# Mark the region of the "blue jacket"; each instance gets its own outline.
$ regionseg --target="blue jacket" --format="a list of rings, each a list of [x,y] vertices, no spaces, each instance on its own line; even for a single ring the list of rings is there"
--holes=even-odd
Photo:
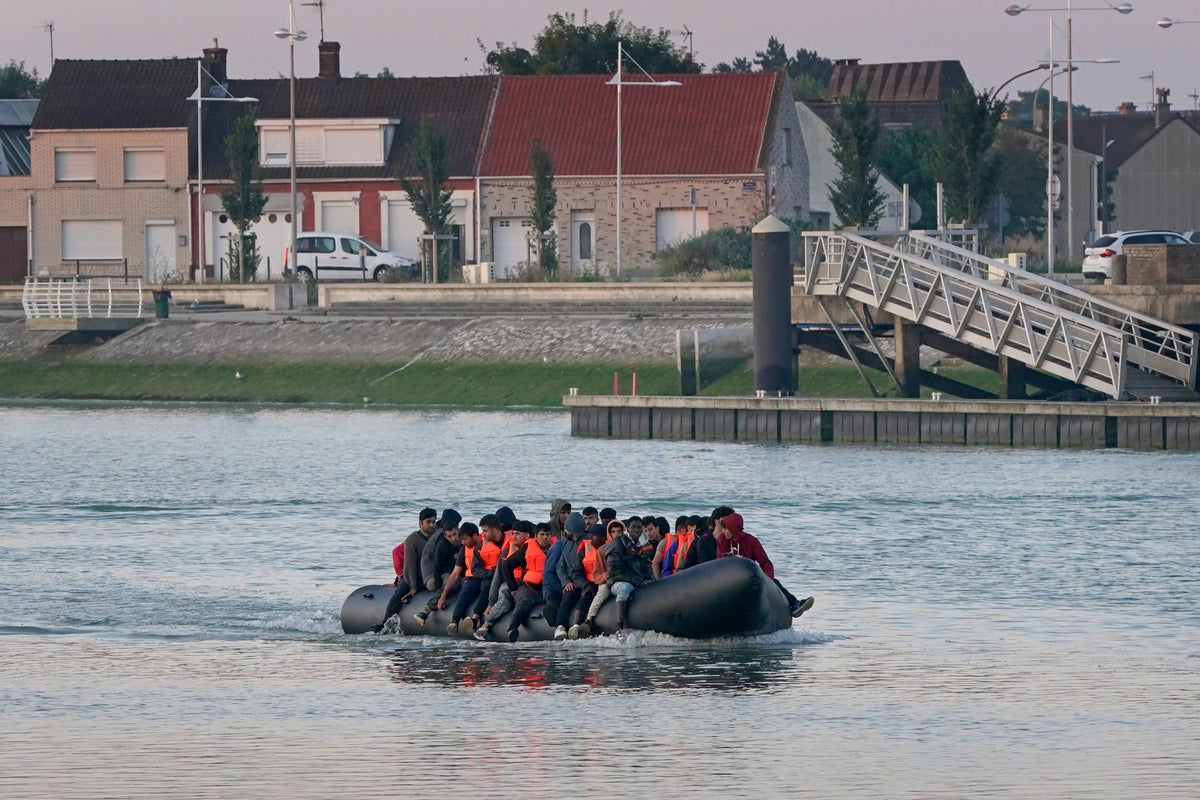
[[[561,556],[565,537],[560,536],[551,546],[546,555],[542,581],[543,598],[548,591],[562,592],[562,584],[557,572],[556,567]]]

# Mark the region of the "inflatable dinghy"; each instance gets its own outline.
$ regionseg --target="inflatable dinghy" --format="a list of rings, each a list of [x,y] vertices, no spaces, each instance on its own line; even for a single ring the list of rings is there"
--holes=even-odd
[[[767,578],[755,561],[735,556],[710,561],[638,588],[628,603],[626,627],[694,639],[706,639],[715,637],[760,635],[789,628],[793,622],[786,599],[774,582]],[[345,634],[369,633],[384,623],[384,615],[395,587],[389,585],[368,585],[355,590],[343,603],[340,620]],[[446,609],[432,612],[422,627],[413,617],[435,593],[422,590],[404,605],[399,615],[399,631],[412,635],[447,636],[446,629],[451,619],[451,601]],[[519,641],[553,640],[554,627],[543,618],[540,603],[520,630]],[[613,598],[606,601],[596,619],[592,635],[612,633],[616,629],[617,613]],[[488,629],[489,640],[507,641],[509,613]]]

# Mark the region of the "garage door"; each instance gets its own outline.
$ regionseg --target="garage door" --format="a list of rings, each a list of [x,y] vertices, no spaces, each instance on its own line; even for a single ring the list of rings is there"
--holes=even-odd
[[[493,218],[491,228],[494,268],[496,275],[506,276],[509,269],[528,261],[528,241],[526,237],[532,230],[532,220],[525,218]]]
[[[689,207],[685,209],[658,209],[656,213],[656,251],[662,251],[683,241],[693,237],[693,210]],[[697,208],[695,215],[695,235],[706,233],[708,229],[708,213],[706,208]]]
[[[247,232],[255,234],[261,258],[256,280],[278,279],[286,265],[286,255],[290,242],[291,232],[290,213],[285,211],[267,211],[250,226]],[[217,265],[215,273],[220,280],[228,277],[228,250],[226,237],[237,237],[236,228],[226,214],[219,214],[213,222],[215,239],[220,249],[215,253],[211,251],[206,252],[206,260]],[[297,233],[303,232],[302,217],[298,220]]]
[[[388,250],[421,261],[420,238],[424,231],[424,225],[413,211],[410,202],[389,200],[387,207],[387,240],[382,243]]]
[[[17,283],[23,281],[27,273],[27,240],[25,227],[0,227],[0,282],[7,283]]]

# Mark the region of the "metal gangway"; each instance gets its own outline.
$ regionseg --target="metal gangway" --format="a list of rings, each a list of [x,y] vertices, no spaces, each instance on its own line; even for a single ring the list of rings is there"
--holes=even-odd
[[[1120,399],[1136,396],[1161,396],[1175,389],[1191,395],[1197,388],[1197,333],[1125,308],[1072,287],[985,256],[954,241],[975,242],[960,231],[860,232],[804,232],[805,259],[796,276],[796,284],[807,295],[865,304],[936,331],[955,340]],[[1131,377],[1136,373],[1137,392],[1131,393]]]
[[[112,278],[27,276],[22,294],[22,304],[28,327],[50,330],[124,330],[139,324],[152,307],[146,303],[141,279],[128,283]]]

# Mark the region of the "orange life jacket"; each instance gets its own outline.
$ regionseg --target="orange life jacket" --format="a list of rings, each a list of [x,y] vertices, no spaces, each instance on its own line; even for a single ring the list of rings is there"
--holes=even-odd
[[[685,531],[676,534],[676,540],[678,543],[676,547],[675,562],[674,571],[678,572],[682,570],[686,562],[687,553],[694,540],[694,533]]]
[[[502,557],[506,558],[519,548],[511,538],[506,542],[502,552]],[[513,577],[516,581],[522,581],[525,570],[521,567],[514,567],[512,571]],[[528,553],[525,558],[528,559]]]
[[[545,553],[534,540],[530,539],[527,544],[525,556],[524,582],[533,586],[540,586],[542,582],[546,557]]]
[[[482,545],[477,548],[464,548],[465,577],[474,577],[474,564],[477,551],[484,571],[494,569],[499,560],[500,548],[491,541],[485,540]]]
[[[595,573],[598,563],[598,556],[599,550],[592,545],[591,541],[585,541],[579,546],[583,553],[581,561],[584,569],[586,579],[591,583],[597,583]]]

